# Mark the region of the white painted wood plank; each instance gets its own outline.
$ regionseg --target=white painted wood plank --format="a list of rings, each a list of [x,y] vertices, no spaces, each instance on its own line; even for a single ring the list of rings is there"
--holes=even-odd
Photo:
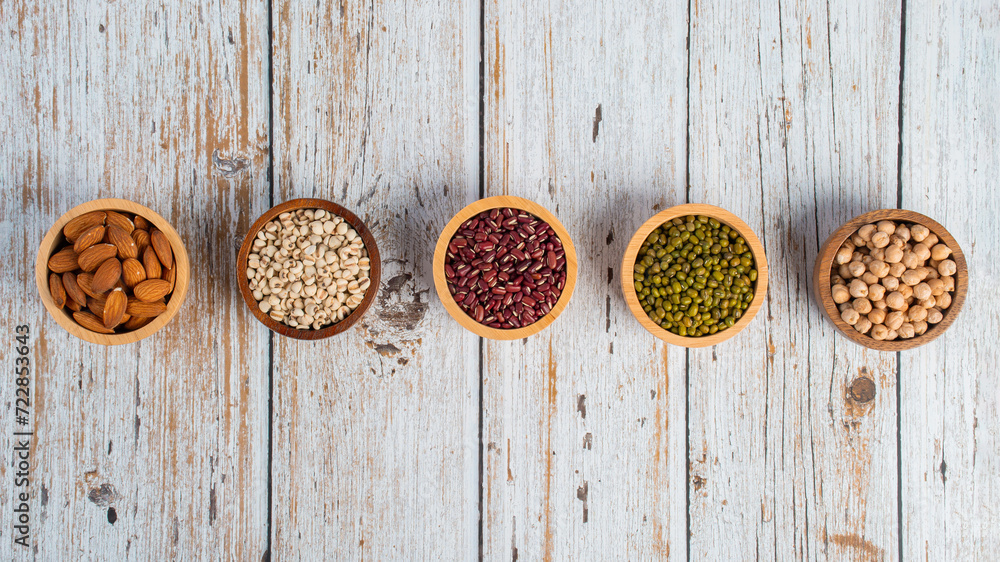
[[[904,559],[949,560],[995,559],[1000,545],[996,531],[1000,526],[1000,463],[995,452],[1000,448],[1000,376],[997,372],[1000,356],[996,335],[1000,330],[1000,306],[995,296],[1000,292],[1000,236],[995,219],[1000,215],[1000,198],[995,187],[1000,173],[998,105],[1000,98],[997,70],[1000,65],[1000,10],[995,2],[975,1],[952,3],[928,1],[906,2],[903,132],[902,205],[938,220],[955,236],[967,257],[970,281],[967,299],[960,317],[940,339],[919,349],[903,353],[900,367],[903,547]]]
[[[853,3],[796,1],[725,6],[700,1],[692,4],[690,103],[690,202],[718,204],[741,216],[765,243],[771,276],[767,304],[745,332],[717,347],[690,351],[689,391],[691,478],[691,559],[896,558],[897,542],[895,355],[868,352],[836,334],[811,296],[811,269],[820,244],[841,222],[870,209],[896,206],[899,5],[889,1],[862,6]],[[875,404],[862,408],[846,398],[846,387],[864,371],[879,383]]]
[[[643,330],[627,309],[618,279],[622,254],[634,230],[658,210],[683,201],[685,153],[686,5],[652,6],[611,1],[556,3],[492,0],[485,4],[485,195],[507,194],[527,197],[555,212],[573,237],[579,257],[579,279],[573,299],[562,315],[543,332],[521,341],[484,343],[484,510],[483,556],[488,559],[686,559],[685,411],[685,358],[683,349],[670,348]]]
[[[0,559],[260,559],[267,546],[267,336],[246,311],[234,283],[235,238],[267,202],[266,4],[225,1],[148,8],[138,3],[0,3],[0,139],[0,251],[5,258],[0,273],[0,317],[7,342],[0,346],[0,360],[6,372],[13,366],[13,326],[24,322],[32,328],[34,461],[31,495],[31,550],[12,545],[10,438],[14,427],[12,378],[5,377],[1,386],[0,448],[6,457],[0,468]],[[138,343],[109,349],[74,339],[45,314],[32,280],[37,245],[53,221],[76,204],[104,196],[126,197],[150,207],[169,219],[186,242],[193,270],[186,305],[162,331]],[[229,176],[213,160],[214,151],[241,169]]]
[[[385,270],[378,300],[359,325],[328,340],[309,344],[275,336],[273,438],[273,555],[279,559],[471,559],[477,555],[479,525],[479,341],[450,319],[433,290],[431,265],[434,243],[449,218],[478,195],[479,3],[442,1],[419,4],[399,0],[318,5],[287,1],[274,2],[274,113],[276,202],[306,195],[337,201],[364,219],[377,238]]]

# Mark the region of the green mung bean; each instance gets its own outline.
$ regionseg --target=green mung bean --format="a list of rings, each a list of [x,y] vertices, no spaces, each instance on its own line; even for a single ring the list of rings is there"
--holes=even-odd
[[[704,215],[673,218],[650,233],[638,252],[633,277],[637,296],[644,311],[652,321],[664,329],[681,336],[695,337],[714,334],[733,326],[748,308],[752,300],[758,274],[754,258],[745,239],[734,230],[716,219]]]

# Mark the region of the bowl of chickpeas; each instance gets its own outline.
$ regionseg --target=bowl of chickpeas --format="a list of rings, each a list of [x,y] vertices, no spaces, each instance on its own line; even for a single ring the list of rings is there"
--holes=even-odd
[[[902,351],[928,343],[943,333],[956,319],[964,302],[968,285],[968,274],[966,260],[955,238],[941,225],[929,217],[909,210],[885,209],[865,213],[844,224],[829,237],[816,258],[813,281],[816,297],[827,316],[844,336],[865,347],[883,351]]]

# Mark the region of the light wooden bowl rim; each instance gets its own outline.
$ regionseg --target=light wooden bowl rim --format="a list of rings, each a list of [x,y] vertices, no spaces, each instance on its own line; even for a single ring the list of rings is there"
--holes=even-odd
[[[58,219],[43,238],[39,246],[35,270],[36,283],[43,305],[56,322],[74,336],[89,342],[102,345],[119,345],[137,342],[157,332],[173,318],[183,303],[189,285],[190,269],[189,258],[181,238],[169,222],[151,209],[135,202],[118,198],[106,198],[91,201],[75,206]],[[48,283],[49,272],[47,264],[49,258],[60,243],[65,240],[61,229],[74,218],[90,211],[120,211],[141,216],[162,232],[170,244],[173,252],[176,272],[175,285],[165,311],[148,324],[136,330],[120,334],[101,334],[85,329],[74,321],[69,310],[56,307],[49,290]]]
[[[658,338],[668,343],[688,348],[700,348],[719,344],[735,336],[748,326],[764,303],[768,282],[768,267],[764,248],[751,228],[737,216],[726,210],[713,205],[688,203],[668,208],[656,214],[640,226],[628,244],[622,260],[621,288],[630,311],[644,328]],[[688,215],[704,215],[715,219],[735,230],[744,238],[753,255],[758,273],[753,299],[745,312],[733,326],[714,334],[700,337],[680,336],[664,329],[650,319],[641,306],[634,287],[634,267],[638,251],[648,235],[656,228],[674,218]]]
[[[494,196],[475,201],[458,212],[447,224],[440,235],[436,245],[433,260],[433,275],[436,290],[441,301],[447,311],[457,322],[470,331],[484,338],[496,340],[512,340],[526,338],[539,332],[551,324],[568,305],[576,283],[578,265],[575,247],[568,232],[559,220],[545,208],[530,200],[512,196]],[[566,262],[566,281],[562,292],[556,303],[549,312],[530,325],[514,329],[497,329],[478,323],[459,307],[448,289],[444,268],[448,245],[460,226],[467,220],[485,210],[507,207],[515,208],[532,214],[548,224],[553,230],[563,244]]]
[[[236,262],[236,273],[238,285],[244,301],[254,317],[272,331],[284,336],[301,340],[316,340],[323,339],[342,333],[359,321],[373,303],[380,287],[381,269],[380,253],[374,237],[364,222],[351,211],[334,202],[316,198],[301,198],[290,200],[275,206],[262,214],[250,227],[241,246]],[[282,213],[299,209],[322,209],[341,217],[353,227],[361,238],[369,255],[371,266],[369,273],[370,285],[361,304],[345,318],[338,322],[317,330],[302,330],[277,322],[260,310],[250,288],[246,273],[249,254],[256,235],[266,224]]]
[[[956,319],[964,303],[968,287],[968,272],[965,257],[957,241],[941,224],[922,214],[904,209],[879,209],[862,214],[845,223],[830,235],[817,255],[813,275],[813,283],[815,295],[826,316],[841,334],[857,344],[880,351],[901,351],[915,348],[930,342],[946,331]],[[922,335],[907,340],[879,341],[858,332],[843,320],[833,300],[830,281],[835,254],[845,240],[864,224],[873,223],[881,220],[890,220],[917,223],[925,226],[953,251],[951,259],[956,262],[955,287],[952,298],[952,303],[945,312],[942,321],[931,327]]]

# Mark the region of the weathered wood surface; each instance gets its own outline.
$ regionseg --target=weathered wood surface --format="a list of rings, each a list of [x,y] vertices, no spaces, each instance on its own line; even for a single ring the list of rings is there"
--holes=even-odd
[[[658,210],[684,201],[685,77],[686,5],[622,7],[614,2],[551,3],[492,0],[485,3],[484,194],[528,197],[551,210],[562,221],[576,244],[580,269],[576,292],[566,311],[545,331],[527,340],[483,344],[483,556],[489,559],[584,559],[595,557],[650,559],[671,555],[683,561],[686,548],[684,422],[685,353],[682,348],[669,347],[645,331],[628,311],[618,279],[621,257],[633,232]]]
[[[691,555],[693,559],[895,558],[898,550],[895,355],[866,351],[836,333],[812,297],[810,273],[820,245],[841,223],[866,210],[896,206],[897,118],[900,8],[887,0],[862,6],[851,2],[805,2],[728,6],[696,2],[691,20],[690,133],[690,201],[721,205],[744,218],[765,242],[771,276],[767,305],[754,323],[737,338],[711,349],[690,351],[689,395]],[[873,404],[857,405],[847,398],[847,386],[858,376],[874,377],[879,391]]]
[[[967,256],[970,282],[967,301],[955,324],[936,343],[903,354],[900,366],[900,435],[902,519],[901,547],[903,559],[946,560],[988,560],[998,558],[1000,517],[1000,377],[1000,348],[997,344],[1000,322],[996,295],[1000,293],[1000,194],[996,191],[1000,169],[1000,117],[996,108],[1000,98],[1000,7],[994,2],[947,3],[908,0],[904,60],[903,118],[902,206],[927,214],[947,226]]]
[[[732,3],[514,2],[244,2],[216,0],[198,6],[0,2],[0,271],[0,315],[6,335],[25,322],[34,332],[33,550],[12,545],[12,462],[0,462],[0,558],[445,559],[968,559],[996,557],[999,510],[997,331],[997,214],[1000,10],[987,0],[929,1]],[[105,349],[75,340],[48,318],[34,292],[32,269],[38,242],[53,220],[77,203],[103,196],[132,198],[169,218],[187,243],[193,267],[188,303],[163,331],[136,345]],[[967,306],[950,332],[927,347],[897,355],[865,351],[836,334],[811,296],[809,276],[818,247],[839,224],[868,209],[899,206],[928,214],[949,227],[968,255],[971,281]],[[689,351],[659,343],[632,318],[618,288],[620,257],[632,232],[655,211],[686,201],[722,205],[748,222],[767,247],[771,276],[767,305],[744,333],[716,347]],[[363,322],[338,338],[311,343],[272,336],[246,312],[231,273],[238,243],[251,221],[273,203],[305,195],[332,199],[354,210],[373,229],[386,263],[380,297]],[[567,310],[548,329],[522,342],[480,341],[449,318],[432,288],[431,257],[437,234],[454,213],[483,194],[525,196],[554,211],[574,238],[581,263],[576,293]],[[0,449],[10,456],[14,423],[13,383],[3,379]],[[846,390],[860,376],[878,382],[874,401],[856,404]],[[13,365],[13,343],[0,346],[0,364]]]
[[[378,241],[384,265],[379,297],[360,324],[337,337],[313,343],[274,338],[272,553],[276,559],[473,559],[478,552],[479,458],[479,339],[450,319],[435,294],[430,266],[437,237],[451,216],[478,197],[478,3],[442,1],[418,4],[396,1],[316,5],[287,0],[274,3],[274,174],[276,202],[310,195],[336,201],[362,217]]]
[[[267,547],[267,333],[247,312],[233,283],[234,237],[267,207],[267,4],[224,0],[201,5],[143,7],[138,4],[0,2],[0,191],[0,252],[0,308],[6,342],[0,347],[5,374],[12,372],[14,326],[27,323],[32,330],[34,460],[31,507],[31,550],[13,546],[11,437],[14,430],[13,377],[4,376],[0,391],[4,405],[0,428],[4,462],[0,466],[0,559],[259,559]],[[165,329],[137,344],[108,348],[76,340],[49,318],[37,296],[32,273],[38,243],[51,224],[73,205],[109,195],[133,200],[160,212],[180,232],[192,260],[192,278],[186,304]]]

